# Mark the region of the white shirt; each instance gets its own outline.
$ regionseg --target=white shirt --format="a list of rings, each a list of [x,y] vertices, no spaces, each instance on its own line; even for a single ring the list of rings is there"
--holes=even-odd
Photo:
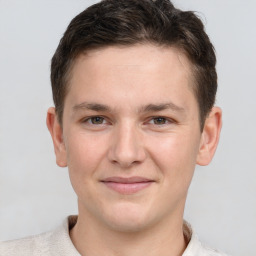
[[[76,222],[77,216],[70,216],[65,219],[62,225],[53,231],[21,239],[10,241],[0,242],[0,256],[81,256],[74,246],[70,238],[69,233],[70,228],[74,226]],[[184,220],[184,235],[189,242],[187,247],[182,256],[228,256],[224,254],[212,249],[210,249],[202,245],[193,231],[190,225]]]

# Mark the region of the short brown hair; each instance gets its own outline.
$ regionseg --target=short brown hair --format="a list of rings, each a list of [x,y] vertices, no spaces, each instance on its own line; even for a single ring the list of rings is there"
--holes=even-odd
[[[51,81],[54,101],[59,121],[61,125],[65,98],[68,90],[68,86],[69,76],[74,62],[79,55],[89,50],[108,46],[121,45],[128,46],[140,43],[149,43],[161,46],[173,46],[184,52],[192,64],[192,68],[195,82],[194,91],[199,107],[201,129],[203,128],[205,119],[214,105],[217,88],[217,75],[215,67],[216,63],[214,48],[204,30],[204,26],[200,19],[191,11],[183,11],[176,9],[169,0],[105,0],[93,5],[86,9],[74,18],[69,25],[62,38],[52,59],[51,68]]]

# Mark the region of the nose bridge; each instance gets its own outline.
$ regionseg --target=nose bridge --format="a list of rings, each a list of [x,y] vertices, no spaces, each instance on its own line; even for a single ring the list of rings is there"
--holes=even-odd
[[[116,127],[112,139],[112,144],[110,150],[110,156],[111,160],[119,164],[119,165],[127,167],[134,163],[138,163],[143,161],[145,157],[145,153],[144,151],[143,144],[139,129],[131,120],[127,120],[120,122]]]

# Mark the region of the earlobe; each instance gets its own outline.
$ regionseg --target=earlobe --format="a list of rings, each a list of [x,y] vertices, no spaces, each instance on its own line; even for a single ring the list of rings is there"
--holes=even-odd
[[[217,147],[220,135],[220,133],[222,125],[222,112],[220,108],[218,107],[213,107],[209,115],[206,119],[203,131],[201,137],[200,146],[197,158],[197,164],[202,165],[208,165],[211,161],[213,157]]]
[[[47,117],[46,121],[48,129],[51,135],[53,141],[54,149],[56,157],[56,162],[58,166],[62,167],[66,167],[67,165],[66,150],[63,138],[63,131],[61,126],[59,123],[54,107],[52,107],[48,109],[47,113]]]

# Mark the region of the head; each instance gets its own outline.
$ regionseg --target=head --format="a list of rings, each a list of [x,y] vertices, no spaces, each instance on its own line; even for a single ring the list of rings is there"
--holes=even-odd
[[[78,197],[79,205],[79,215],[90,219],[91,223],[100,223],[119,231],[132,231],[150,227],[160,223],[181,223],[187,192],[196,164],[205,165],[209,163],[217,146],[221,124],[221,111],[213,106],[215,98],[216,88],[215,56],[212,46],[200,20],[191,12],[183,12],[174,8],[170,1],[130,0],[106,0],[90,7],[73,19],[67,29],[52,59],[52,71],[51,75],[55,108],[48,111],[47,123],[53,139],[58,166],[68,166],[71,182]]]
[[[174,47],[187,56],[191,64],[193,84],[192,88],[198,104],[199,110],[199,118],[201,130],[203,129],[205,119],[210,112],[214,104],[217,87],[216,60],[213,46],[204,30],[204,27],[200,19],[191,11],[183,11],[176,9],[169,0],[134,0],[126,1],[104,0],[91,6],[82,12],[73,19],[66,30],[52,59],[51,72],[51,81],[54,101],[59,121],[62,125],[62,118],[65,101],[66,96],[70,88],[70,79],[72,75],[72,69],[77,58],[82,54],[94,49],[99,49],[110,46],[130,46],[138,44],[150,44],[165,47]]]

